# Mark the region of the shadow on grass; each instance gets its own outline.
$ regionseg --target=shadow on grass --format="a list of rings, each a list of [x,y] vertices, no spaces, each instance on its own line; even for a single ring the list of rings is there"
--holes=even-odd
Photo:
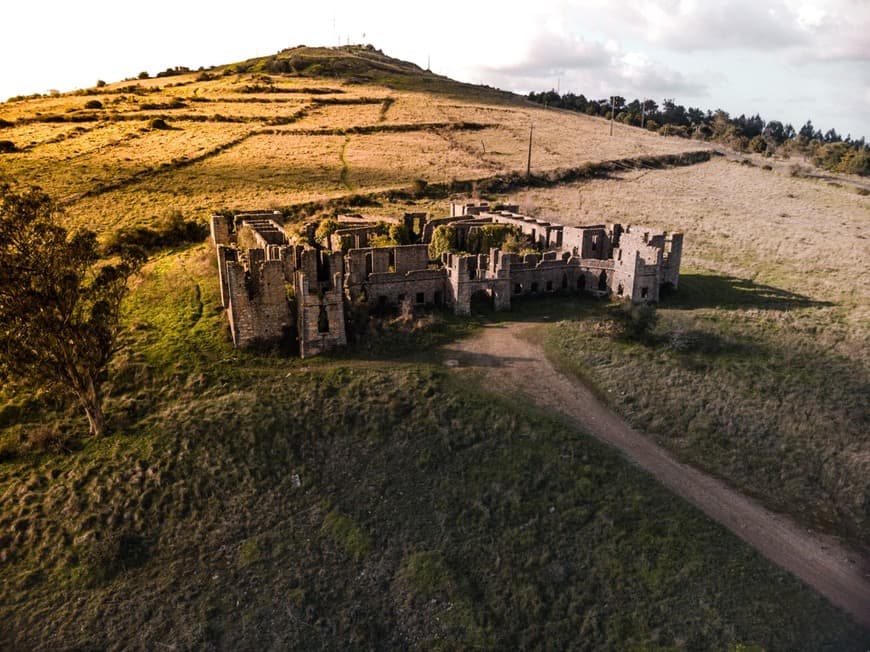
[[[797,308],[832,306],[831,302],[815,300],[809,297],[770,286],[755,283],[749,280],[729,276],[702,274],[680,274],[679,289],[663,298],[660,306],[675,309],[689,309],[706,308],[787,310]]]

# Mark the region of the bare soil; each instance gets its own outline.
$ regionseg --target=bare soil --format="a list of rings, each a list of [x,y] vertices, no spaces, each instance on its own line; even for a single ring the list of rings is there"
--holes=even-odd
[[[526,395],[541,406],[555,411],[577,422],[586,432],[621,451],[628,460],[650,473],[668,488],[700,509],[708,516],[723,525],[770,560],[799,578],[870,629],[870,560],[846,547],[836,539],[801,528],[788,518],[770,511],[716,479],[678,461],[643,434],[633,429],[596,397],[587,386],[558,372],[546,358],[541,348],[521,336],[528,323],[489,325],[473,337],[453,344],[444,350],[448,364],[460,371],[470,369],[484,373],[491,389],[515,396]]]

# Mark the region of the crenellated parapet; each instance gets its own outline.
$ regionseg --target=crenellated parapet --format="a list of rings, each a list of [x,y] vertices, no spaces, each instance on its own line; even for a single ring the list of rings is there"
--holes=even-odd
[[[515,205],[492,211],[487,204],[453,204],[450,217],[430,219],[425,213],[404,216],[405,233],[421,241],[416,244],[373,247],[348,246],[368,242],[373,233],[383,234],[383,226],[356,216],[342,218],[339,237],[330,239],[325,249],[311,244],[317,225],[307,224],[301,237],[285,230],[275,213],[254,212],[213,217],[211,228],[218,261],[221,296],[236,346],[284,339],[293,328],[304,358],[347,344],[345,313],[350,303],[365,304],[374,309],[396,309],[400,306],[446,306],[458,315],[469,314],[478,302],[488,303],[494,310],[509,310],[514,298],[550,293],[582,293],[602,297],[613,295],[635,302],[657,302],[662,288],[678,286],[684,236],[619,224],[568,226],[519,214]],[[509,225],[525,236],[526,244],[536,246],[537,253],[513,254],[492,246],[487,252],[474,253],[497,229],[490,225]],[[439,260],[429,260],[429,243],[436,227],[450,225],[454,251],[443,254]]]

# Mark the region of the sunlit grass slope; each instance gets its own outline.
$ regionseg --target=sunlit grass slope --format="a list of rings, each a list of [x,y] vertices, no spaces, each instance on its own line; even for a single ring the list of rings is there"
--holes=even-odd
[[[151,261],[128,304],[125,318],[127,347],[114,368],[110,404],[116,433],[65,455],[35,453],[0,463],[0,482],[3,579],[0,591],[0,638],[14,649],[159,647],[249,649],[445,647],[449,649],[577,646],[592,649],[638,647],[727,648],[741,644],[773,649],[863,650],[868,637],[823,600],[575,427],[485,393],[470,376],[451,376],[435,356],[412,355],[409,340],[390,339],[373,354],[302,360],[234,353],[222,336],[210,252],[204,245]],[[426,337],[436,343],[466,327],[449,319]]]
[[[435,345],[474,329],[474,323],[440,315],[434,326],[411,333],[384,328],[357,350],[310,360],[233,350],[226,336],[210,245],[156,253],[133,284],[125,307],[123,343],[109,374],[107,404],[113,435],[84,441],[78,411],[54,397],[0,388],[0,641],[13,649],[161,648],[192,649],[513,648],[732,648],[864,650],[868,636],[816,595],[571,425],[490,395],[467,375],[460,381],[443,368]],[[442,187],[524,170],[529,124],[534,123],[533,173],[604,160],[698,150],[698,144],[619,127],[611,139],[605,121],[532,107],[505,93],[454,82],[362,47],[338,49],[296,48],[267,58],[179,76],[115,83],[81,93],[1,104],[0,140],[12,140],[18,151],[0,155],[0,174],[43,186],[64,203],[67,223],[97,229],[104,238],[123,226],[153,226],[173,212],[201,221],[218,208],[285,208],[343,198],[373,214],[394,217],[406,209],[444,211],[443,197],[384,193],[373,202],[358,196],[377,191],[406,190],[419,178]],[[646,214],[632,208],[639,221],[682,227],[681,212]],[[602,184],[599,220],[619,211],[607,202],[623,190]],[[704,306],[680,313],[724,324],[719,308]],[[686,262],[706,274],[713,272],[693,250],[689,236]],[[594,344],[615,357],[628,350],[602,338]],[[655,385],[649,399],[667,405],[667,390]],[[521,200],[543,207],[556,192]],[[560,339],[579,357],[575,332]],[[704,461],[720,474],[729,469],[710,455]]]

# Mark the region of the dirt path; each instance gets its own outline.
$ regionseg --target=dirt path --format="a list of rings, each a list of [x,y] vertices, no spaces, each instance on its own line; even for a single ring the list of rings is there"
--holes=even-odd
[[[790,572],[815,589],[866,627],[870,628],[870,565],[835,539],[808,531],[787,518],[769,511],[753,500],[728,487],[722,482],[675,460],[670,454],[630,426],[597,399],[586,386],[559,373],[545,357],[541,348],[516,335],[529,325],[521,323],[490,325],[473,337],[454,344],[444,350],[450,364],[484,371],[495,390],[513,394],[524,393],[540,405],[554,409],[578,422],[586,432],[620,450],[629,460],[650,473],[669,489],[698,507],[708,516],[722,524],[773,562]]]

